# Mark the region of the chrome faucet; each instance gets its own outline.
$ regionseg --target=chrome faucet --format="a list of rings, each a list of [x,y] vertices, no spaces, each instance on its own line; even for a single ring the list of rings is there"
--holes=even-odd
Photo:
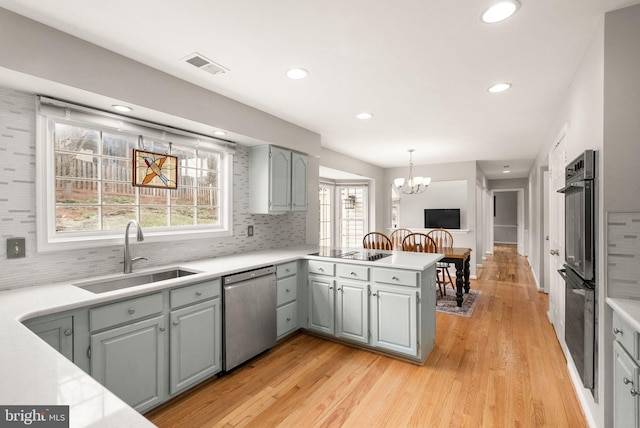
[[[131,258],[129,246],[129,229],[132,224],[137,228],[137,242],[144,241],[143,233],[141,228],[137,221],[132,219],[127,223],[125,231],[124,250],[124,274],[132,273],[132,269],[134,262],[141,260],[148,260],[144,257]]]

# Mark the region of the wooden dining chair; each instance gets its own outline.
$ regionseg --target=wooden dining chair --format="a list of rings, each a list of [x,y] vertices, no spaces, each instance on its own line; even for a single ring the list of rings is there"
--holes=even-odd
[[[424,252],[435,253],[437,249],[437,246],[434,240],[427,235],[422,233],[410,233],[403,239],[402,248],[403,251]]]
[[[448,248],[452,248],[454,245],[453,235],[445,229],[440,228],[438,229],[433,229],[426,234],[434,240],[438,249]],[[455,285],[449,272],[450,264],[445,262],[438,262],[436,265],[437,273],[442,278],[440,278],[445,287],[445,296],[446,294],[446,284],[450,284],[455,291]]]
[[[363,248],[370,249],[393,250],[392,244],[388,236],[382,233],[378,232],[370,232],[365,235],[363,239]]]
[[[392,231],[390,235],[390,239],[394,250],[402,250],[402,246],[404,238],[409,234],[413,233],[411,230],[404,228],[399,228]]]
[[[402,246],[403,251],[424,252],[433,253],[437,253],[437,246],[434,240],[426,234],[420,233],[411,233],[406,236],[403,241]],[[446,295],[446,284],[443,283],[442,276],[438,273],[438,269],[436,269],[436,281],[438,285],[441,297],[442,296]]]

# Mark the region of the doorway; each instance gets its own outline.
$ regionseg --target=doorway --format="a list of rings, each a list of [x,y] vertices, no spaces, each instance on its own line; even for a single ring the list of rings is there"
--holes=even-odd
[[[493,189],[491,195],[490,237],[491,249],[497,244],[512,244],[516,246],[518,255],[526,255],[524,239],[524,189]]]

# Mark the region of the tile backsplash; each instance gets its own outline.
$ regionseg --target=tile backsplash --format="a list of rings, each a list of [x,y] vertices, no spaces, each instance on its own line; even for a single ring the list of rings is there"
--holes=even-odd
[[[640,299],[640,213],[608,213],[607,222],[607,263],[606,270],[608,297]]]
[[[39,253],[36,250],[36,185],[35,102],[34,95],[0,87],[0,289],[5,289],[39,285],[121,272],[123,255],[122,245],[92,249]],[[134,242],[131,249],[135,256],[144,256],[150,260],[137,263],[139,269],[244,252],[305,244],[306,236],[306,212],[294,212],[276,216],[248,214],[249,200],[248,178],[249,170],[249,147],[238,145],[234,158],[233,217],[234,236],[229,237],[147,244]],[[26,258],[6,259],[6,240],[13,237],[26,237]],[[254,225],[254,237],[247,237],[247,225]]]

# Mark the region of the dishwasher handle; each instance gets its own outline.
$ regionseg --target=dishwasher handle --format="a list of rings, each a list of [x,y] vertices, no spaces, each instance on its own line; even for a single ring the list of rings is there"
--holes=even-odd
[[[274,265],[252,270],[238,273],[223,278],[223,284],[228,285],[268,275],[275,273],[276,269]]]

